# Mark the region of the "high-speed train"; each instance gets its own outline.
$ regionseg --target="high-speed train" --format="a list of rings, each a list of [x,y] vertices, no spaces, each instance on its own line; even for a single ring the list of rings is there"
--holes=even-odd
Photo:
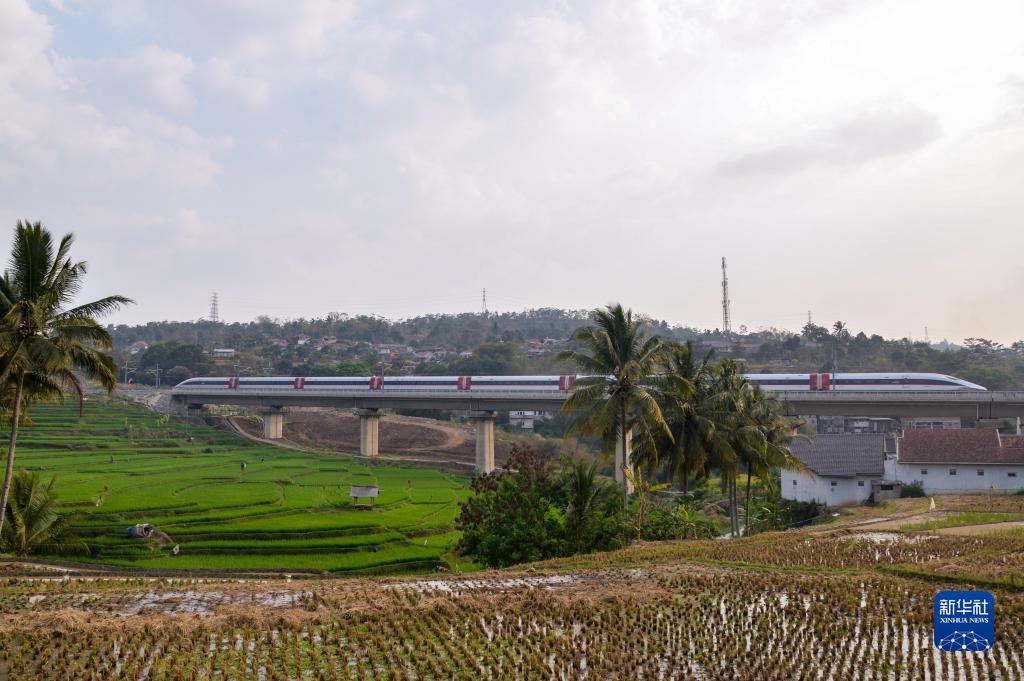
[[[199,377],[186,380],[176,386],[176,390],[226,389],[244,391],[289,390],[344,391],[403,391],[542,392],[567,391],[578,377],[573,375],[551,376],[480,376],[328,377]],[[812,373],[808,374],[746,374],[747,380],[770,392],[803,391],[858,391],[881,392],[904,391],[984,391],[983,386],[942,374],[926,373]]]

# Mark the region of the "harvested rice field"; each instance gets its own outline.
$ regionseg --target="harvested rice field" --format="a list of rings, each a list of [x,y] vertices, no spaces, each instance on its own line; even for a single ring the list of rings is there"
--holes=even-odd
[[[970,588],[963,582],[938,576],[906,577],[877,570],[880,566],[917,565],[923,576],[932,560],[958,561],[966,555],[964,544],[944,537],[926,547],[929,552],[887,553],[873,563],[858,552],[860,545],[879,547],[903,542],[874,538],[813,539],[776,535],[773,546],[747,539],[733,542],[737,552],[722,559],[708,556],[714,542],[678,542],[642,545],[614,553],[538,564],[524,570],[476,573],[467,577],[335,578],[308,581],[120,580],[71,577],[5,580],[0,606],[0,679],[451,679],[455,678],[598,679],[622,678],[739,680],[844,679],[1010,680],[1024,678],[1024,593],[1013,587],[988,586],[996,598],[996,643],[987,653],[942,653],[932,645],[932,597],[941,588]],[[831,571],[798,556],[842,553],[851,546],[855,556]],[[975,551],[992,551],[1003,547],[982,543]]]

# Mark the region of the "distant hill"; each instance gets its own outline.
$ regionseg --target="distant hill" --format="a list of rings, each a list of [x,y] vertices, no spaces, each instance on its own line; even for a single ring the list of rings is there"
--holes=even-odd
[[[216,323],[204,320],[111,326],[119,362],[140,382],[154,382],[157,364],[161,373],[178,370],[161,381],[175,382],[195,373],[233,374],[350,375],[427,373],[572,373],[573,368],[556,361],[557,352],[569,346],[572,331],[587,323],[587,310],[540,309],[492,314],[433,314],[398,320],[362,315],[330,314],[322,318],[283,320],[261,317],[249,323]],[[716,329],[701,329],[649,319],[650,331],[669,339],[694,342],[700,351],[744,360],[751,371],[777,373],[819,371],[919,371],[952,374],[994,389],[1024,388],[1024,341],[1005,347],[984,338],[967,338],[957,345],[948,341],[932,344],[853,331],[839,321],[830,328],[808,324],[798,332],[764,328],[751,333],[725,334]]]

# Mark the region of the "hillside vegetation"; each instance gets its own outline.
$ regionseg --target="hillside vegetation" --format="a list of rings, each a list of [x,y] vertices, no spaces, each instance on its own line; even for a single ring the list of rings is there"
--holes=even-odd
[[[262,317],[250,323],[156,322],[133,326],[110,326],[122,365],[127,361],[137,382],[152,383],[159,365],[165,384],[200,374],[228,375],[238,371],[246,375],[367,375],[371,373],[466,374],[572,373],[573,367],[556,359],[557,352],[569,346],[572,332],[586,323],[586,311],[547,308],[514,313],[430,315],[395,321],[373,316],[330,315],[313,319],[279,320]],[[1024,387],[1024,340],[1005,346],[985,338],[957,339],[959,344],[924,342],[908,338],[886,339],[869,331],[852,331],[842,321],[826,327],[810,324],[795,332],[772,328],[732,334],[647,319],[649,331],[671,340],[694,340],[698,354],[713,349],[717,355],[743,360],[751,371],[777,373],[823,371],[908,371],[952,374],[996,390]],[[236,354],[218,362],[210,353],[215,348],[232,348]]]

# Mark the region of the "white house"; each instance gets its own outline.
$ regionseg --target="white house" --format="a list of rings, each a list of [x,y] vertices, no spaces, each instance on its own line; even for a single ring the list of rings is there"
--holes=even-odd
[[[872,493],[872,483],[883,483],[885,469],[886,439],[892,439],[880,434],[819,434],[812,437],[811,442],[794,441],[791,446],[792,453],[808,468],[807,472],[783,470],[781,474],[781,496],[785,499],[806,502],[816,501],[831,506],[850,505],[864,503]]]
[[[886,477],[907,483],[920,480],[927,494],[958,493],[1014,493],[1024,489],[1024,436],[1001,435],[996,428],[968,428],[964,429],[907,430],[898,441],[895,455],[886,460]]]

